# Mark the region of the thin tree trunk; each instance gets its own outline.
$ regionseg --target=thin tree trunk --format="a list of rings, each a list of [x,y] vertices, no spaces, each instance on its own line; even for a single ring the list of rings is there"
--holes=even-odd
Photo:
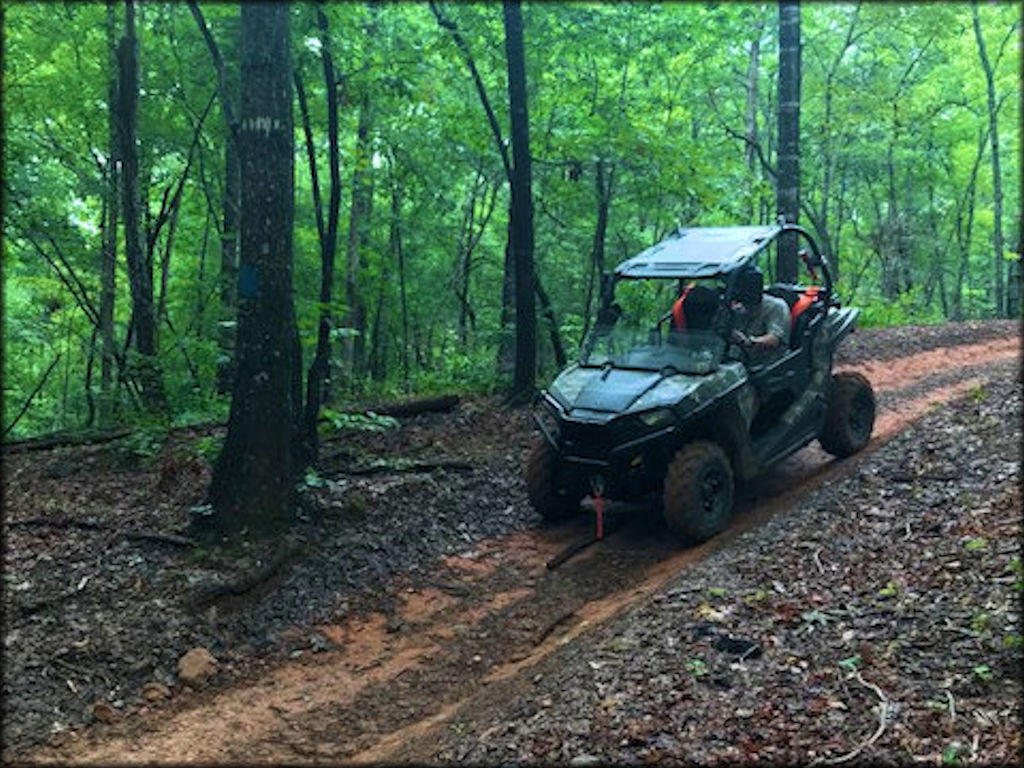
[[[94,426],[96,418],[96,404],[92,389],[92,384],[96,347],[96,343],[99,329],[94,326],[90,340],[85,376],[84,389],[86,398],[87,412],[85,426],[90,428]]]
[[[116,292],[116,271],[119,206],[119,178],[121,162],[117,112],[119,102],[118,89],[118,63],[116,37],[116,16],[114,0],[107,0],[107,39],[110,56],[111,73],[108,89],[108,127],[109,157],[105,171],[106,180],[102,240],[101,288],[99,315],[102,350],[101,373],[101,391],[99,415],[100,424],[104,427],[110,425],[113,415],[113,376],[116,354],[114,334],[114,315]]]
[[[403,385],[406,392],[410,391],[409,340],[409,322],[405,257],[401,235],[401,217],[402,191],[400,183],[393,180],[392,184],[391,205],[390,240],[392,251],[396,258],[399,274],[400,299],[402,330],[402,347],[401,356],[403,372]]]
[[[778,87],[779,101],[778,134],[779,140],[777,194],[778,211],[788,223],[798,223],[799,209],[799,141],[801,66],[800,11],[799,3],[782,0],[779,4],[779,80]],[[787,234],[779,240],[777,272],[778,279],[785,282],[795,282],[797,275],[797,235]]]
[[[346,254],[346,271],[345,294],[347,309],[345,324],[350,331],[344,341],[344,357],[347,371],[354,384],[359,363],[359,351],[363,345],[358,339],[364,330],[365,320],[365,311],[359,291],[360,247],[368,228],[372,202],[372,189],[369,170],[370,157],[369,140],[371,125],[371,103],[369,92],[364,90],[359,108],[352,188],[349,212],[348,231]]]
[[[322,7],[317,7],[317,19],[319,28],[324,79],[327,102],[330,185],[326,230],[323,226],[321,214],[321,268],[320,305],[317,346],[307,377],[305,421],[306,460],[316,461],[319,451],[317,424],[321,402],[326,399],[325,386],[329,374],[331,317],[330,308],[334,275],[341,193],[338,124],[338,109],[333,60],[330,50],[330,39],[328,21]],[[318,185],[315,178],[315,156],[310,143],[309,148],[311,172],[314,176],[314,193],[319,196]],[[308,138],[309,133],[308,116],[304,114],[304,120]]]
[[[980,135],[976,154],[963,202],[957,206],[956,223],[956,234],[960,258],[958,264],[957,277],[954,289],[952,307],[953,318],[957,320],[963,319],[963,289],[969,278],[970,252],[972,238],[977,177],[984,154],[985,144],[988,138],[986,130]]]
[[[595,284],[600,280],[604,270],[604,262],[605,244],[614,184],[616,166],[612,164],[605,175],[605,160],[598,160],[595,165],[595,182],[597,201],[597,213],[583,313],[583,326],[580,338],[581,343],[589,329],[590,319],[593,312],[593,299],[595,291]],[[563,367],[564,362],[558,364]]]
[[[533,282],[537,298],[540,303],[540,312],[548,324],[550,344],[554,355],[556,364],[559,369],[565,367],[567,360],[563,343],[561,337],[559,325],[548,295],[539,276],[535,274]]]
[[[231,391],[234,375],[238,265],[238,227],[241,185],[237,137],[238,129],[227,69],[222,55],[195,0],[189,0],[188,5],[209,49],[216,73],[218,90],[226,129],[224,152],[225,181],[222,205],[220,290],[221,312],[217,336],[219,352],[217,367],[217,394],[225,394]]]
[[[513,159],[511,193],[511,241],[514,257],[516,304],[516,348],[514,373],[511,393],[514,398],[526,398],[534,392],[536,369],[536,323],[535,308],[533,207],[531,188],[531,167],[522,10],[518,0],[506,0],[503,4],[510,118],[510,129]]]
[[[166,408],[161,375],[156,357],[157,343],[153,297],[152,262],[145,252],[140,222],[142,209],[139,192],[139,164],[136,140],[137,110],[139,91],[138,43],[135,28],[135,0],[126,0],[125,31],[119,47],[120,80],[119,85],[119,114],[122,162],[122,202],[124,217],[126,252],[132,297],[135,347],[140,357],[139,375],[144,405],[150,411],[162,413]]]
[[[196,299],[194,315],[189,328],[186,332],[186,336],[194,330],[197,341],[203,338],[203,320],[206,310],[208,295],[206,285],[206,260],[209,242],[211,216],[208,210],[204,222],[202,243],[197,266],[196,285]]]
[[[989,59],[981,29],[978,8],[976,0],[972,0],[973,26],[978,46],[979,56],[985,73],[986,81],[993,184],[993,270],[996,316],[1006,316],[1004,280],[1004,243],[1002,225],[1003,196],[1001,174],[998,127],[998,109],[996,100],[994,71]]]
[[[758,144],[757,110],[758,104],[758,88],[760,72],[760,50],[765,18],[761,17],[755,27],[749,55],[746,83],[746,99],[745,130],[746,144],[745,153],[748,172],[747,179],[748,222],[755,223],[755,192],[759,182],[758,163],[755,148]]]

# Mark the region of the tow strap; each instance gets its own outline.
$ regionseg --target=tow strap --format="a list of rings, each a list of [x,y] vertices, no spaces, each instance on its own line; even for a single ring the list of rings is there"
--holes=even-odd
[[[554,569],[582,550],[599,541],[603,540],[605,533],[604,529],[603,512],[604,499],[603,495],[604,485],[604,478],[600,475],[596,475],[591,478],[592,499],[594,503],[595,519],[595,527],[594,534],[589,538],[571,545],[556,556],[546,564],[547,571]]]

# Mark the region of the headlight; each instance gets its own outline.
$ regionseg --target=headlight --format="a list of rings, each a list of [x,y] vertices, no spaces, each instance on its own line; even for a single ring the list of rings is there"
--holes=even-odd
[[[637,417],[645,426],[653,428],[667,425],[675,420],[674,414],[669,408],[660,408],[641,413]]]

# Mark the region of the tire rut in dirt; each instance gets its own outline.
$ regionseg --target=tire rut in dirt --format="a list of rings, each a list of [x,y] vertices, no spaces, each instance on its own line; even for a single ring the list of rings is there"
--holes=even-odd
[[[575,614],[586,605],[608,595],[628,590],[641,581],[656,559],[639,551],[624,551],[607,558],[587,558],[571,562],[539,578],[532,593],[472,625],[453,620],[457,635],[424,666],[408,669],[389,680],[367,686],[351,701],[317,707],[289,719],[287,725],[261,739],[261,748],[272,749],[274,744],[286,743],[300,755],[315,743],[318,756],[343,760],[375,745],[382,735],[413,725],[448,705],[480,691],[484,680],[501,664],[526,658],[538,645],[572,627],[578,620]],[[488,583],[494,592],[530,582],[529,573],[513,568],[501,567]]]
[[[526,759],[563,763],[585,754],[600,763],[691,760],[728,762],[755,753],[774,762],[807,762],[813,757],[842,755],[878,726],[871,692],[845,682],[834,662],[848,656],[901,707],[889,709],[890,722],[883,738],[861,757],[866,761],[904,761],[908,734],[931,736],[946,725],[945,713],[931,714],[932,700],[945,703],[944,690],[954,694],[965,723],[945,741],[976,729],[967,712],[1019,703],[1020,653],[979,642],[974,632],[949,632],[947,619],[969,627],[980,605],[1016,604],[1000,562],[1020,550],[1010,543],[1019,526],[1011,506],[1019,503],[1019,425],[1021,396],[1014,363],[997,365],[978,389],[941,408],[851,466],[855,471],[807,496],[788,513],[745,535],[742,545],[722,549],[671,580],[651,598],[551,654],[523,676],[479,693],[444,723],[391,757],[415,761],[514,763]],[[991,559],[984,574],[1000,578],[962,579],[960,601],[944,600],[952,565],[983,556]],[[989,545],[970,556],[963,542],[982,518],[997,522],[1000,513],[1006,520],[986,530]],[[734,636],[753,638],[764,649],[740,665],[726,649]],[[807,705],[816,701],[826,710],[829,699],[853,701],[837,735],[835,723]],[[1002,732],[1002,747],[1014,755],[1012,705],[1000,730],[987,730],[983,747]],[[886,516],[881,507],[898,499],[908,506],[906,516]],[[793,578],[774,591],[770,580],[783,567]],[[890,598],[877,593],[893,579],[902,582]],[[993,681],[980,683],[971,666],[979,664]],[[750,710],[756,720],[736,719],[741,708]],[[751,746],[749,724],[757,724],[758,740]]]

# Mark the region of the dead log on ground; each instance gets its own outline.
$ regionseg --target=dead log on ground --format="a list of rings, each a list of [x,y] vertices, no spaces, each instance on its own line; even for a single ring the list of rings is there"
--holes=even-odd
[[[63,528],[79,528],[88,530],[107,531],[111,532],[115,535],[135,540],[145,540],[171,544],[178,546],[191,547],[197,546],[197,542],[193,539],[182,535],[139,529],[122,529],[87,520],[32,518],[22,520],[4,521],[4,525],[10,527],[40,527]]]
[[[457,406],[460,399],[458,395],[452,394],[447,394],[439,396],[412,400],[401,402],[381,404],[370,408],[365,408],[366,413],[371,411],[379,415],[398,417],[408,417],[426,413],[449,412]]]

